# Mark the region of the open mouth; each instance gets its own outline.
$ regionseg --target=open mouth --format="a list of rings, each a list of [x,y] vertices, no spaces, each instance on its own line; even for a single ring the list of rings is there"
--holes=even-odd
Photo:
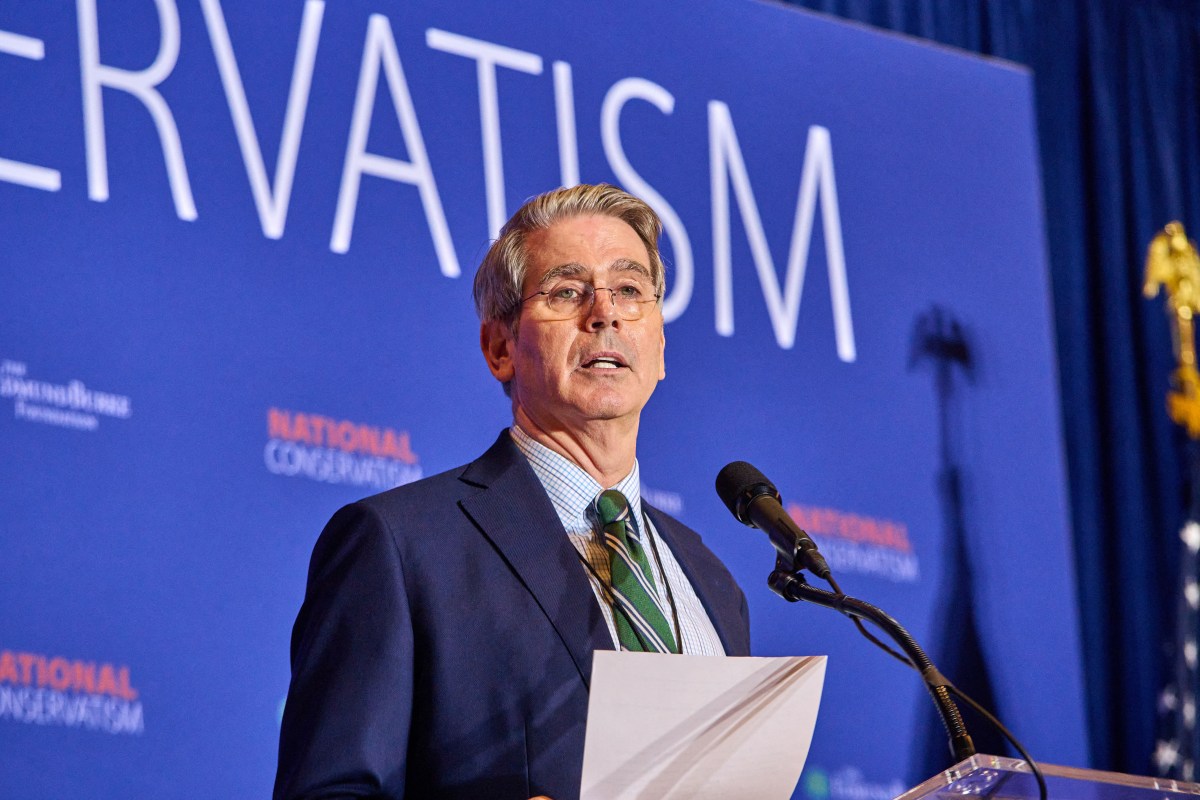
[[[584,362],[582,366],[587,369],[606,370],[615,370],[628,366],[619,357],[610,355],[601,355]]]

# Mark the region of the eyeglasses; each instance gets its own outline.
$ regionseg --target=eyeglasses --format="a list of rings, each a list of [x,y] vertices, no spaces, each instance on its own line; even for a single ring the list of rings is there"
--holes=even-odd
[[[615,287],[597,287],[582,281],[568,280],[556,283],[551,288],[531,294],[521,300],[521,305],[535,298],[543,298],[540,306],[545,312],[542,316],[548,320],[573,319],[592,309],[598,291],[608,291],[614,308],[619,318],[630,321],[642,318],[650,307],[661,299],[661,293],[654,293],[649,286],[635,282],[628,282]]]

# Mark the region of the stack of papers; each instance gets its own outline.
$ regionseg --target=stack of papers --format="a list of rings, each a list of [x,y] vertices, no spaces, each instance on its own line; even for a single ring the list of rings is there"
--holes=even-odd
[[[738,800],[789,800],[798,781],[809,749],[818,712],[827,657],[729,658],[604,651],[595,651],[584,754],[581,800]]]

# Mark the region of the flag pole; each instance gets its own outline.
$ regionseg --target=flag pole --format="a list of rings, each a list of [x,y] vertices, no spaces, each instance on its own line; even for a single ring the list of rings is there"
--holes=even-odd
[[[1174,659],[1167,683],[1159,698],[1160,732],[1153,757],[1159,775],[1194,782],[1200,750],[1196,732],[1196,709],[1200,680],[1196,637],[1200,634],[1200,492],[1200,375],[1197,371],[1194,320],[1200,309],[1200,255],[1179,221],[1169,223],[1152,239],[1147,254],[1143,295],[1150,300],[1166,288],[1166,307],[1177,364],[1167,395],[1167,410],[1172,421],[1184,428],[1189,438],[1188,449],[1190,492],[1187,518],[1180,532],[1182,543],[1177,601]]]

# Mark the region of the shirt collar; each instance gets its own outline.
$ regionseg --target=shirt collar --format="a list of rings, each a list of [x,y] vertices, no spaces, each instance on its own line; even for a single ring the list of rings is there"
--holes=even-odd
[[[605,488],[583,469],[559,453],[536,441],[514,423],[509,432],[517,447],[527,459],[546,491],[567,533],[593,532],[598,524],[593,509],[594,501]],[[636,458],[631,471],[612,487],[624,494],[630,504],[631,516],[640,532],[642,515],[640,495],[640,471]]]

